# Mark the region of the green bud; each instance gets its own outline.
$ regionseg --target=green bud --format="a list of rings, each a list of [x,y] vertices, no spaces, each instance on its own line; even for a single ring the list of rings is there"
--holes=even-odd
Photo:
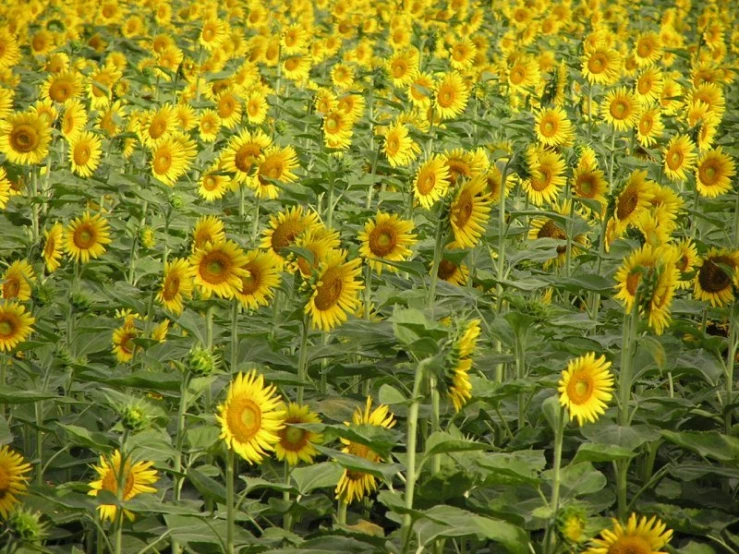
[[[210,350],[196,345],[190,352],[188,363],[188,367],[193,374],[200,376],[207,376],[217,369],[218,365],[218,357]]]
[[[18,506],[10,513],[7,521],[8,529],[19,541],[29,543],[35,543],[39,542],[46,532],[46,527],[40,520],[41,514]]]
[[[131,404],[123,407],[121,411],[121,423],[125,429],[135,433],[145,430],[149,424],[149,417],[143,408],[136,403]]]

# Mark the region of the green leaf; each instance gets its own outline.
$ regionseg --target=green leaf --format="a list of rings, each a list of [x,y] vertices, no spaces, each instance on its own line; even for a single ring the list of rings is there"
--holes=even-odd
[[[225,503],[226,499],[226,488],[219,482],[212,478],[205,475],[197,469],[191,468],[187,472],[187,476],[190,481],[204,497],[209,498],[221,503]]]
[[[721,462],[731,462],[735,463],[739,462],[739,438],[721,434],[716,431],[704,432],[675,432],[667,430],[662,430],[661,433],[663,437],[669,441],[681,447],[694,452],[703,457],[714,459]]]
[[[384,384],[380,387],[378,395],[380,403],[385,405],[402,404],[408,402],[408,401],[400,391],[391,385]]]
[[[330,462],[325,462],[303,467],[294,468],[291,473],[292,478],[295,482],[301,495],[306,495],[316,489],[323,488],[334,488],[338,483],[343,471],[340,465]]]
[[[647,442],[651,442],[660,439],[659,431],[654,427],[646,425],[636,425],[629,427],[620,426],[616,424],[601,420],[593,424],[584,426],[581,431],[584,437],[596,444],[607,444],[619,446],[631,450],[635,450],[643,444]]]
[[[583,463],[571,464],[563,468],[561,472],[561,485],[564,493],[562,497],[578,497],[599,492],[606,486],[607,480],[604,474],[596,470],[589,461]],[[552,470],[546,472],[547,476],[551,478]]]
[[[425,456],[444,453],[473,451],[478,450],[485,450],[490,447],[486,444],[462,438],[454,437],[450,433],[438,431],[431,434],[428,438],[426,442]]]
[[[5,386],[0,386],[0,403],[10,405],[17,404],[30,403],[38,401],[59,398],[58,394],[47,392],[31,390],[23,390]]]
[[[393,448],[399,444],[402,440],[402,436],[400,432],[395,430],[385,428],[380,426],[368,424],[345,426],[347,425],[327,425],[323,428],[324,442],[329,443],[337,438],[341,438],[367,446],[384,458],[388,457]]]
[[[614,281],[597,274],[580,274],[580,275],[569,277],[560,277],[555,281],[557,288],[561,288],[575,293],[579,293],[583,291],[589,291],[603,294],[613,292]]]
[[[592,462],[597,463],[625,459],[629,459],[635,456],[637,453],[630,449],[615,445],[587,443],[583,443],[579,448],[571,464],[576,464],[586,462]]]
[[[650,354],[658,368],[661,370],[665,369],[667,356],[663,346],[655,337],[649,336],[643,336],[638,339],[638,346],[643,348]]]
[[[110,441],[108,437],[101,433],[92,431],[80,426],[63,424],[59,423],[58,427],[64,430],[68,440],[74,444],[80,444],[91,448],[97,451],[107,451],[110,447]]]
[[[540,474],[546,465],[546,459],[542,450],[525,450],[508,453],[486,453],[474,459],[475,463],[484,471],[483,478],[486,484],[521,485],[532,485],[537,486],[541,481]]]
[[[350,470],[367,473],[376,477],[388,480],[391,480],[395,474],[403,470],[403,468],[400,464],[372,462],[364,458],[348,454],[329,448],[317,445],[316,449],[323,454],[331,457],[337,461],[343,468]]]

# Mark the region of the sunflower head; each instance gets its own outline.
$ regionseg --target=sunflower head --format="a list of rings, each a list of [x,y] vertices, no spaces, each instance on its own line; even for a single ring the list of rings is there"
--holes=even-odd
[[[7,518],[11,510],[19,501],[18,497],[24,495],[27,489],[27,478],[26,474],[31,471],[31,465],[26,462],[20,454],[10,449],[6,444],[0,447],[0,516],[3,520]]]
[[[611,554],[618,553],[641,554],[661,554],[663,548],[670,542],[673,532],[666,529],[666,525],[654,516],[648,519],[645,515],[638,519],[636,514],[632,513],[626,525],[613,519],[613,527],[602,531],[599,538],[593,539],[590,547],[584,554]]]
[[[586,421],[595,422],[599,416],[605,413],[606,403],[612,398],[613,382],[613,377],[609,370],[611,363],[606,361],[605,355],[596,359],[594,353],[590,353],[569,362],[558,384],[559,398],[560,404],[568,409],[570,420],[577,419],[581,427]]]
[[[275,446],[275,453],[278,460],[284,460],[290,465],[297,465],[301,461],[310,464],[318,453],[314,445],[323,441],[323,435],[301,427],[300,424],[320,424],[322,420],[307,406],[289,402],[285,412],[284,427],[278,431],[279,441]]]

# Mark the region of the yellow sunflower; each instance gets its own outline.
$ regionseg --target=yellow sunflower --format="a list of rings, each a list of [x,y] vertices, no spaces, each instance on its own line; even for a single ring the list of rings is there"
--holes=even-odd
[[[348,148],[351,144],[353,132],[353,118],[337,108],[328,112],[323,121],[324,144],[329,148],[343,150]]]
[[[692,277],[692,273],[695,267],[698,262],[699,258],[695,244],[691,239],[684,239],[676,244],[674,247],[676,251],[676,266],[680,274],[680,278],[677,284],[677,288],[682,289],[687,289],[691,288],[693,284]]]
[[[414,71],[411,81],[408,87],[408,96],[414,106],[425,109],[429,107],[431,102],[434,89],[434,80],[432,74],[418,71]]]
[[[451,72],[444,75],[436,85],[434,93],[434,105],[435,111],[441,119],[450,119],[459,116],[466,108],[469,96],[469,89],[462,76],[456,72]]]
[[[72,140],[76,135],[82,131],[87,123],[88,116],[84,106],[78,99],[71,99],[64,104],[64,113],[61,122],[61,127],[62,133],[67,140]]]
[[[585,54],[582,59],[582,73],[591,84],[609,85],[614,83],[619,79],[621,72],[622,61],[618,51],[604,44],[600,44],[592,48],[587,48]]]
[[[133,320],[126,320],[123,325],[117,328],[113,331],[112,338],[113,352],[119,363],[128,363],[133,359],[135,351],[137,347],[133,342],[134,339],[138,338],[139,334],[134,324]]]
[[[696,187],[699,193],[703,196],[713,198],[730,191],[732,187],[732,179],[736,174],[736,168],[734,160],[720,148],[708,151],[701,156],[697,163],[696,170]]]
[[[401,123],[394,123],[387,128],[384,135],[383,153],[385,154],[391,167],[406,166],[416,159],[417,156],[420,152],[420,148],[410,136],[407,126]]]
[[[43,252],[43,256],[46,268],[49,273],[53,273],[59,267],[63,252],[63,235],[64,229],[62,223],[56,222],[49,230],[44,232],[45,242]]]
[[[182,134],[174,134],[158,143],[152,153],[152,159],[151,163],[153,176],[168,186],[173,187],[176,181],[188,171],[196,154],[196,143],[189,136]]]
[[[226,401],[218,407],[217,420],[221,427],[220,438],[224,440],[227,446],[244,459],[251,464],[260,464],[269,451],[273,451],[280,438],[278,433],[284,427],[285,411],[275,386],[265,384],[264,377],[254,369],[247,374],[239,373],[231,383],[228,390]]]
[[[625,552],[632,554],[667,554],[661,549],[668,544],[672,537],[672,530],[667,530],[666,525],[654,516],[649,520],[645,515],[638,520],[636,514],[632,513],[626,525],[622,525],[619,521],[613,519],[613,530],[606,529],[601,532],[600,538],[594,538],[585,554],[611,554]]]
[[[346,469],[343,474],[336,488],[336,498],[350,505],[354,500],[360,500],[375,490],[377,486],[376,479],[373,475],[358,471]],[[352,417],[352,422],[345,422],[345,425],[369,425],[387,428],[393,427],[396,421],[386,405],[380,405],[371,412],[372,400],[369,396],[364,409],[357,408]],[[382,457],[367,446],[342,438],[341,440],[344,445],[342,452],[362,458],[372,462],[379,462]]]
[[[584,147],[577,165],[573,173],[572,183],[573,191],[576,197],[583,199],[594,200],[600,203],[602,207],[600,214],[602,216],[607,204],[606,195],[609,189],[609,185],[605,178],[604,172],[599,169],[594,151],[589,147]]]
[[[197,221],[193,230],[193,236],[192,251],[202,248],[208,243],[215,244],[224,242],[226,237],[225,232],[225,226],[222,220],[215,216],[202,216]]]
[[[121,494],[123,501],[128,501],[140,494],[157,492],[156,488],[151,486],[159,480],[156,470],[152,469],[153,463],[141,461],[134,463],[128,458],[123,464],[120,451],[116,449],[110,457],[100,456],[99,463],[94,469],[98,475],[99,479],[90,483],[89,496],[97,496],[100,491],[104,490],[116,495]],[[97,507],[101,518],[104,520],[115,521],[118,512],[118,506],[111,504],[104,504]],[[124,509],[123,513],[125,517],[132,521],[134,517],[133,513]]]
[[[653,66],[644,70],[639,76],[636,81],[635,90],[636,95],[643,105],[648,106],[658,101],[661,97],[664,82],[662,72]]]
[[[88,131],[81,131],[72,137],[69,142],[70,148],[70,162],[72,171],[77,174],[83,177],[91,177],[99,165],[102,150],[100,137]]]
[[[601,107],[601,114],[605,121],[613,126],[618,131],[626,131],[636,126],[638,122],[638,103],[634,94],[625,87],[619,87],[607,93]]]
[[[526,154],[530,172],[530,177],[523,182],[523,187],[532,203],[537,206],[555,201],[561,188],[566,184],[565,169],[565,161],[559,153],[539,147],[530,147]]]
[[[288,270],[294,273],[300,272],[303,277],[310,278],[314,270],[318,269],[320,264],[324,262],[331,251],[339,248],[340,244],[339,231],[326,229],[320,221],[319,223],[301,233],[295,240],[295,247],[311,252],[313,257],[312,261],[307,257],[291,254],[288,258],[292,261],[289,265]]]
[[[472,248],[477,245],[482,235],[485,231],[485,225],[490,217],[491,205],[491,200],[487,192],[487,181],[482,175],[466,182],[457,192],[450,208],[450,222],[455,241],[462,248],[468,247]]]
[[[660,263],[658,256],[665,250],[656,250],[651,244],[645,244],[640,248],[630,253],[623,261],[615,276],[617,293],[614,298],[622,303],[627,313],[632,312],[637,293],[643,278]],[[642,290],[640,292],[644,293],[646,291]]]
[[[637,65],[641,67],[650,66],[654,64],[659,60],[663,53],[662,42],[659,35],[651,30],[638,35],[634,49],[634,55]]]
[[[261,131],[257,130],[251,132],[247,130],[242,130],[239,134],[231,138],[221,157],[221,163],[224,170],[234,174],[234,179],[239,183],[246,183],[252,177],[255,172],[257,165],[262,157],[264,152],[272,143],[272,139]]]
[[[430,209],[435,202],[446,195],[450,185],[450,175],[449,168],[442,156],[438,155],[434,155],[419,167],[414,182],[414,194],[421,205],[425,208]]]
[[[25,461],[22,455],[10,449],[6,444],[0,447],[0,518],[6,519],[14,506],[19,503],[18,497],[24,495],[27,490],[27,478],[25,474],[31,471],[31,465]],[[0,44],[2,44],[2,34],[0,34]]]
[[[460,286],[464,286],[467,282],[469,278],[469,270],[466,264],[457,264],[451,260],[441,259],[437,273],[439,278],[447,282]]]
[[[402,261],[408,258],[412,253],[409,247],[416,243],[416,236],[412,233],[414,225],[412,221],[400,219],[397,214],[391,214],[378,211],[376,217],[366,223],[363,231],[359,234],[358,238],[361,243],[359,251],[360,256],[368,260],[371,268],[380,276],[384,267],[383,260],[395,262]],[[398,271],[394,266],[388,265],[389,271]]]
[[[221,125],[221,121],[216,111],[211,109],[205,109],[200,115],[198,123],[199,137],[202,142],[207,143],[214,142],[218,136]]]
[[[637,125],[637,138],[640,144],[645,148],[654,145],[661,137],[664,131],[664,125],[661,118],[661,110],[657,107],[652,107],[641,111]]]
[[[243,306],[254,310],[261,306],[268,305],[275,289],[279,286],[281,277],[280,268],[273,256],[259,250],[253,250],[246,253],[246,261],[241,269],[245,272],[241,277],[241,283],[235,292],[235,296]]]
[[[546,238],[555,239],[566,241],[567,238],[566,229],[555,220],[546,216],[541,216],[533,219],[531,223],[531,227],[528,233],[528,238],[532,240]],[[550,259],[544,262],[545,269],[554,264],[561,267],[566,261],[566,245],[563,244],[556,247],[554,256]],[[555,204],[554,211],[566,217],[570,216],[571,205],[569,199],[561,204]],[[577,235],[573,237],[573,242],[571,248],[571,254],[579,253],[579,249],[575,248],[575,244],[582,244],[586,242],[585,235]]]
[[[306,314],[310,315],[312,327],[329,331],[347,320],[347,313],[354,313],[360,302],[358,294],[363,288],[362,284],[356,279],[361,272],[361,257],[345,263],[346,251],[338,250],[329,253],[324,263],[319,266],[317,280],[313,286],[313,292],[304,310]]]
[[[297,238],[305,231],[317,225],[319,221],[317,214],[314,212],[305,213],[302,206],[296,206],[286,211],[270,216],[269,228],[264,231],[260,245],[261,248],[267,250],[274,256],[281,261],[283,260],[283,249],[294,245]]]
[[[536,135],[539,141],[546,146],[553,147],[570,146],[574,138],[574,132],[573,127],[564,110],[560,107],[554,107],[552,108],[545,108],[538,112],[535,118],[535,129]]]
[[[393,86],[397,88],[401,88],[409,84],[418,68],[419,60],[419,53],[417,49],[413,48],[405,50],[400,50],[391,55],[385,64],[385,67],[390,78]]]
[[[4,70],[14,67],[21,59],[21,52],[16,37],[8,29],[4,28],[0,30],[0,70]]]
[[[71,99],[80,96],[83,91],[83,84],[80,75],[75,71],[67,71],[50,75],[41,88],[41,97],[47,100],[62,104]]]
[[[25,301],[30,299],[32,291],[32,283],[36,280],[32,266],[25,260],[19,260],[12,263],[4,273],[2,279],[2,298],[5,300],[15,299],[19,301]]]
[[[739,251],[732,251],[725,249],[711,248],[708,252],[698,263],[698,268],[694,280],[694,297],[699,300],[708,301],[715,307],[723,307],[735,301],[734,287],[739,283]]]
[[[198,195],[208,202],[212,202],[221,198],[231,189],[231,180],[228,176],[221,173],[219,167],[213,167],[203,173],[198,183]]]
[[[183,300],[191,298],[193,286],[194,269],[190,264],[187,259],[176,258],[171,261],[166,262],[161,288],[157,294],[157,300],[168,310],[177,315],[181,314],[183,310]]]
[[[224,126],[230,129],[235,128],[240,121],[242,116],[242,105],[240,100],[231,90],[227,90],[218,96],[216,110]]]
[[[247,118],[249,122],[255,125],[260,125],[265,121],[269,109],[269,105],[267,99],[263,93],[257,91],[253,92],[247,97],[245,107]]]
[[[512,90],[519,92],[527,93],[529,89],[534,89],[541,83],[541,75],[538,64],[535,60],[527,56],[519,56],[508,70],[508,83]]]
[[[48,146],[51,140],[51,130],[47,122],[40,116],[31,112],[24,113],[13,113],[0,122],[0,150],[10,162],[22,165],[40,164],[46,157],[48,153]]]
[[[444,384],[448,396],[454,405],[456,413],[461,410],[471,397],[472,386],[469,380],[469,374],[473,363],[472,359],[481,330],[479,320],[476,319],[469,322],[466,326],[461,336],[455,343],[453,347],[453,358],[457,361],[451,369],[447,378],[448,382]]]
[[[85,212],[83,216],[72,221],[66,230],[64,247],[67,254],[78,262],[86,263],[91,259],[97,259],[106,252],[105,245],[110,244],[111,240],[109,233],[110,227],[107,221],[98,214],[91,216],[89,212]]]
[[[581,427],[586,421],[595,423],[599,416],[605,413],[607,402],[611,400],[613,387],[613,377],[609,370],[611,363],[606,361],[605,355],[596,359],[594,353],[590,353],[569,362],[558,384],[559,400],[560,404],[568,409],[570,422],[576,418]]]
[[[292,183],[297,179],[297,175],[292,171],[300,167],[298,161],[296,152],[292,146],[281,147],[274,145],[265,149],[263,156],[258,163],[258,169],[255,178],[247,180],[247,185],[255,190],[255,195],[260,198],[275,199],[279,196],[279,188],[272,181],[283,183]]]
[[[27,339],[33,331],[32,325],[35,323],[35,318],[29,313],[27,313],[24,306],[15,302],[10,302],[0,305],[0,351],[8,352]]]
[[[617,233],[620,235],[627,226],[633,224],[639,216],[641,212],[649,208],[650,203],[654,196],[655,183],[647,178],[647,170],[635,170],[630,176],[623,190],[617,197],[614,212],[614,217],[617,223]]]
[[[687,172],[694,168],[696,159],[696,146],[689,136],[685,135],[675,135],[668,143],[664,155],[664,171],[666,176],[673,181],[684,181],[687,177]]]
[[[287,405],[283,428],[277,432],[280,441],[275,444],[275,454],[278,460],[284,461],[293,466],[298,465],[300,461],[311,464],[318,453],[314,445],[323,442],[323,435],[295,426],[295,424],[321,424],[319,416],[310,410],[309,406],[296,404],[291,402]]]
[[[144,145],[150,148],[154,148],[169,137],[176,129],[178,124],[177,113],[174,107],[169,104],[165,104],[158,110],[145,113],[139,125],[139,138]]]
[[[215,244],[208,242],[201,248],[195,250],[189,260],[194,269],[194,282],[198,287],[203,297],[208,298],[213,294],[223,298],[232,298],[239,290],[242,285],[242,280],[246,273],[243,267],[246,263],[247,259],[242,249],[234,241],[223,241]]]

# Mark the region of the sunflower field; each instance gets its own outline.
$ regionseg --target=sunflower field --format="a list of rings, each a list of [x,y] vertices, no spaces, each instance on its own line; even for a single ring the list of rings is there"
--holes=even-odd
[[[0,554],[407,554],[725,554],[739,554],[739,178],[739,4],[733,0],[69,0],[3,0],[0,14]]]

